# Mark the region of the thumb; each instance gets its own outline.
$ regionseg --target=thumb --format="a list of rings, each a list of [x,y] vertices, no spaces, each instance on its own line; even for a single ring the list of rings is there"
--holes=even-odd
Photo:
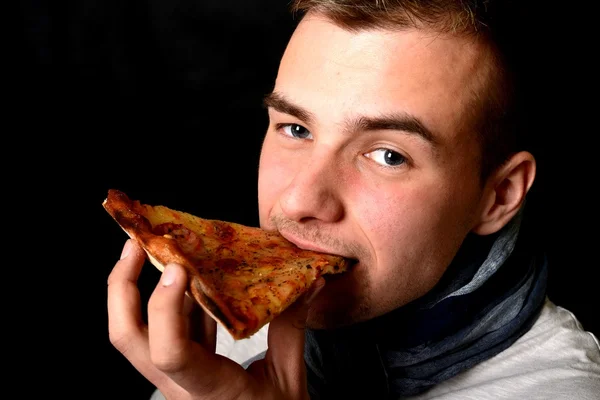
[[[166,375],[179,386],[190,393],[207,395],[219,386],[236,389],[232,383],[234,379],[227,375],[221,367],[223,359],[191,340],[189,336],[189,321],[184,305],[188,277],[184,268],[177,264],[169,264],[165,268],[160,280],[148,302],[148,327],[150,359],[154,366]]]
[[[283,385],[281,389],[289,393],[302,393],[306,391],[306,374],[304,360],[305,329],[308,310],[311,302],[325,285],[325,280],[321,277],[314,282],[309,290],[279,316],[270,322],[268,337],[268,348],[267,359],[271,364],[279,382]]]

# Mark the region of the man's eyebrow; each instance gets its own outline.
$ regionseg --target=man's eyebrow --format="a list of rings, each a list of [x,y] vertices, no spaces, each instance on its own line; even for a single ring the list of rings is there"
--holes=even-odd
[[[279,112],[291,115],[299,119],[308,124],[311,124],[315,119],[313,114],[305,109],[297,105],[293,104],[290,100],[286,99],[283,95],[277,92],[271,92],[264,97],[263,102],[264,106],[268,108],[272,108]]]
[[[346,128],[347,132],[354,132],[384,130],[389,130],[400,131],[412,134],[415,134],[434,146],[438,143],[435,136],[417,117],[404,113],[394,113],[375,117],[362,116],[349,122]],[[291,115],[310,125],[315,119],[314,115],[309,111],[293,103],[280,93],[274,91],[266,95],[263,100],[264,107],[272,108],[279,112]]]
[[[403,113],[393,113],[395,114],[384,115],[377,117],[370,117],[362,116],[350,123],[347,128],[348,131],[365,131],[388,130],[400,131],[412,134],[415,134],[434,146],[437,144],[436,136],[417,118],[411,115]]]

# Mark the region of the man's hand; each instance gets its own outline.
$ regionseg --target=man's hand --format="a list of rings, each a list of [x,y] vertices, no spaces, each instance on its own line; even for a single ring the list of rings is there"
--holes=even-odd
[[[148,303],[148,326],[142,321],[141,304],[137,281],[146,256],[144,251],[132,240],[127,240],[121,258],[114,267],[108,279],[108,300],[109,334],[111,342],[167,399],[308,399],[303,353],[304,347],[304,330],[308,303],[324,285],[324,279],[318,280],[311,291],[276,319],[270,323],[266,358],[255,362],[246,370],[228,358],[215,354],[216,328],[215,321],[203,312],[199,315],[189,314],[191,300],[186,296],[187,276],[183,267],[174,264],[167,266]]]

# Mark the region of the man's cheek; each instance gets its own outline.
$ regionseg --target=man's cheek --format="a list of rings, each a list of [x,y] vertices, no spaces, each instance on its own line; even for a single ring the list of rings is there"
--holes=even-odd
[[[259,174],[259,179],[258,194],[259,216],[261,227],[265,229],[271,229],[270,216],[273,212],[273,209],[277,202],[278,193],[279,189],[278,190],[276,175],[272,174],[272,169],[267,168]],[[260,168],[265,168],[264,166]]]
[[[283,191],[288,184],[292,181],[295,175],[295,161],[293,157],[285,157],[276,155],[272,156],[267,156],[263,158],[260,174],[262,190],[272,196],[276,193]]]

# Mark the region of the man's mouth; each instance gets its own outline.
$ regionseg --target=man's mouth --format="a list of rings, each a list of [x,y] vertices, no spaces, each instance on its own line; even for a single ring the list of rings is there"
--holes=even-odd
[[[326,247],[304,239],[285,231],[280,231],[280,234],[286,239],[298,247],[304,250],[314,251],[316,252],[333,255],[342,257],[350,260],[350,265],[356,264],[357,260],[348,255],[342,254],[336,251]]]
[[[296,246],[301,249],[323,253],[332,254],[331,252],[323,247],[309,241],[303,239],[288,232],[284,231],[278,231],[283,237]]]

